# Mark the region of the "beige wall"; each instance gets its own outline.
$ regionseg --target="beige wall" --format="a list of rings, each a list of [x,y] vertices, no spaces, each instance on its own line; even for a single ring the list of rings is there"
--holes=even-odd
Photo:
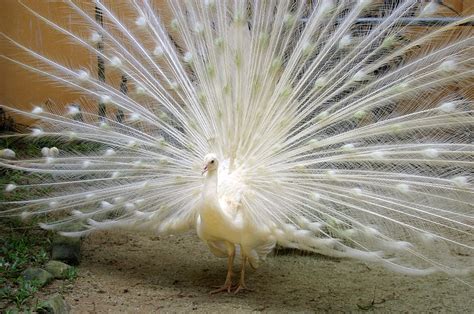
[[[65,36],[52,30],[43,22],[33,16],[15,0],[1,0],[0,23],[1,30],[8,36],[18,41],[22,44],[54,60],[65,61],[74,68],[88,65],[94,62],[94,57],[83,48],[69,44]],[[79,97],[75,93],[60,86],[53,84],[42,76],[27,70],[7,60],[0,59],[1,74],[0,79],[0,99],[2,103],[14,107],[25,109],[31,108],[34,104],[43,103],[50,99],[54,102],[63,104],[75,101]],[[32,0],[24,2],[38,13],[50,17],[54,17],[54,21],[63,24],[67,23],[73,13],[62,3],[55,1]],[[1,40],[0,44],[2,54],[30,64],[32,59],[5,40]],[[73,30],[79,27],[75,26]]]
[[[67,37],[53,30],[43,22],[33,16],[15,0],[0,0],[0,31],[13,38],[28,47],[48,57],[61,63],[65,62],[72,68],[87,67],[93,75],[97,75],[97,61],[96,56],[91,54],[85,49],[79,46],[70,44]],[[64,86],[58,86],[41,76],[24,69],[9,61],[0,58],[0,104],[5,104],[10,106],[29,110],[36,104],[43,104],[49,99],[58,105],[58,108],[64,108],[65,104],[79,100],[82,96],[71,90],[65,89]],[[86,35],[89,31],[76,22],[70,9],[60,1],[34,0],[24,0],[24,3],[35,11],[62,25],[70,25],[71,29]],[[20,61],[24,61],[31,64],[32,59],[27,57],[18,49],[2,39],[0,43],[0,53]],[[444,2],[465,15],[474,13],[474,0],[451,0]],[[155,4],[160,10],[167,13],[167,20],[169,20],[169,12],[166,12],[165,0],[158,0]],[[127,0],[109,0],[116,7],[127,2]],[[118,85],[117,78],[113,79],[106,67],[107,80],[113,80],[115,85]],[[93,16],[93,6],[88,5],[85,9]],[[445,10],[442,15],[454,15],[449,10]],[[29,121],[20,120],[18,122],[29,123]]]
[[[29,48],[59,63],[68,65],[71,69],[85,68],[90,70],[91,74],[97,77],[97,57],[81,46],[72,44],[68,37],[53,29],[42,21],[34,16],[16,0],[0,0],[0,31]],[[66,104],[80,100],[85,98],[72,89],[68,89],[61,85],[56,84],[42,76],[25,69],[10,61],[0,58],[0,103],[13,107],[29,110],[36,104],[43,104],[49,100],[56,104],[58,109],[62,110]],[[23,0],[23,3],[39,14],[72,31],[83,35],[83,38],[89,38],[91,31],[79,23],[72,10],[61,1],[39,0]],[[0,38],[0,54],[28,64],[38,64],[33,59],[6,40]],[[110,0],[104,2],[112,4],[112,9],[116,9],[120,16],[126,16],[128,0]],[[118,87],[120,82],[120,77],[112,74],[106,66],[106,77],[107,81]],[[166,9],[165,0],[156,0],[154,5],[166,13],[165,21],[170,20],[169,13]],[[87,5],[80,4],[90,15],[94,17],[94,6],[88,3]],[[28,124],[32,122],[15,116],[16,122]],[[85,3],[90,1],[81,1]]]

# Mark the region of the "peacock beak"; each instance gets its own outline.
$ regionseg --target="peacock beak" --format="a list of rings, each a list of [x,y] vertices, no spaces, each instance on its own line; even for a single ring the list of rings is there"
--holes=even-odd
[[[206,164],[203,169],[201,175],[202,175],[208,171],[208,165]]]

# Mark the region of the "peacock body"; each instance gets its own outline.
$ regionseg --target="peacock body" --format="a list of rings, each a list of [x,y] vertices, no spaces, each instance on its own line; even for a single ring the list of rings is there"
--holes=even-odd
[[[1,215],[44,216],[46,220],[41,226],[69,236],[82,236],[97,230],[116,228],[166,234],[194,230],[215,255],[228,258],[229,272],[225,285],[217,291],[231,290],[231,267],[237,251],[242,257],[241,279],[237,291],[244,288],[245,263],[255,267],[276,245],[378,263],[404,274],[423,275],[439,271],[458,276],[467,274],[474,266],[467,261],[474,250],[473,222],[472,157],[474,36],[471,28],[459,26],[474,20],[472,15],[438,27],[414,31],[415,17],[425,17],[437,4],[422,5],[416,1],[403,1],[396,5],[371,1],[255,1],[170,1],[167,5],[173,17],[168,21],[148,0],[122,3],[125,15],[99,1],[89,4],[66,2],[86,31],[74,33],[69,27],[58,24],[26,7],[33,15],[100,59],[110,72],[123,78],[120,87],[93,75],[92,67],[73,68],[47,57],[4,35],[4,40],[19,48],[32,61],[1,55],[6,59],[80,93],[79,104],[69,104],[62,110],[45,105],[32,106],[31,112],[8,107],[9,111],[38,121],[29,134],[13,135],[55,138],[58,145],[43,148],[40,158],[16,159],[15,152],[7,147],[2,150],[1,166],[33,174],[41,180],[26,184],[9,183],[4,188],[6,194],[21,190],[30,191],[30,198],[3,203],[9,207]],[[61,147],[69,141],[92,143],[89,151],[83,153]],[[360,24],[361,17],[378,16],[376,24]],[[451,93],[448,87],[454,83],[467,93]],[[103,24],[93,17],[94,8],[103,14]]]

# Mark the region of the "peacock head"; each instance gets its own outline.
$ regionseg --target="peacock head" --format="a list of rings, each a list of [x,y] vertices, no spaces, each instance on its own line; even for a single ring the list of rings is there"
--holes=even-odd
[[[218,168],[219,163],[216,155],[211,153],[209,154],[207,154],[204,158],[204,166],[202,172],[203,175],[206,172],[211,172],[217,170]]]

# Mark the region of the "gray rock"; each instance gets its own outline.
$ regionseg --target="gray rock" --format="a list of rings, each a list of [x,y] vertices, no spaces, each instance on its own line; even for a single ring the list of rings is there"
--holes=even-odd
[[[80,262],[81,255],[80,257],[81,239],[79,238],[74,238],[59,236],[59,235],[54,238],[52,246],[52,259],[64,262],[71,265],[78,265]]]
[[[26,280],[31,281],[35,281],[39,286],[43,286],[47,284],[53,280],[53,275],[49,273],[49,272],[45,270],[40,268],[36,268],[32,267],[33,268],[27,268],[23,273],[23,278]]]
[[[54,295],[54,296],[45,301],[41,302],[37,308],[37,310],[36,308],[37,313],[46,314],[46,313],[51,314],[64,314],[69,313],[70,309],[69,305],[66,303],[62,296],[58,295]]]
[[[45,266],[45,268],[48,272],[52,274],[54,278],[59,279],[63,279],[67,278],[69,272],[72,268],[71,266],[59,261],[58,261],[53,260],[48,262]]]

